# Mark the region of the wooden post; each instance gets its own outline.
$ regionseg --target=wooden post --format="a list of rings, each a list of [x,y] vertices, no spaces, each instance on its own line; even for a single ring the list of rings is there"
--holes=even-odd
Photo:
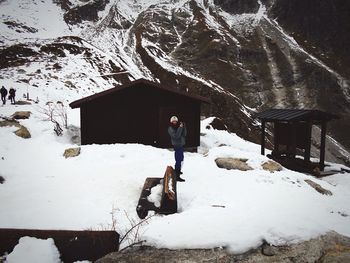
[[[262,120],[261,127],[261,155],[265,155],[265,122],[266,121]]]
[[[296,152],[296,123],[294,122],[290,122],[292,123],[288,123],[290,128],[291,129],[287,132],[289,133],[288,136],[287,155],[287,156],[291,158],[295,158]]]
[[[279,133],[280,129],[279,128],[279,124],[278,122],[274,122],[274,140],[273,138],[274,142],[274,149],[272,153],[272,155],[278,157],[280,156],[279,149],[279,140],[280,142],[279,138],[280,134]]]
[[[321,128],[321,137],[320,154],[320,161],[319,166],[320,164],[320,170],[323,171],[324,169],[325,156],[325,152],[326,134],[326,121],[322,121]]]
[[[305,163],[309,163],[310,162],[311,152],[311,146],[312,128],[312,124],[309,120],[307,123],[306,141],[305,145],[304,160]]]

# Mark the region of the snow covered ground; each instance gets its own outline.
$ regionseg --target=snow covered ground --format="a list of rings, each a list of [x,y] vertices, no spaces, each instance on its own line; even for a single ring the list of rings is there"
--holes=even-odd
[[[338,174],[320,179],[285,169],[279,172],[271,173],[262,169],[261,164],[269,159],[260,155],[260,146],[243,140],[234,134],[206,128],[211,118],[202,121],[201,134],[201,144],[198,153],[185,153],[185,162],[183,168],[185,183],[178,183],[178,213],[173,215],[154,215],[140,229],[141,239],[145,239],[147,244],[159,247],[178,248],[207,248],[224,246],[233,252],[243,252],[262,243],[263,239],[272,244],[278,245],[292,243],[308,239],[329,231],[334,230],[343,235],[350,236],[350,174]],[[15,127],[0,127],[0,175],[5,178],[5,183],[0,185],[0,228],[9,228],[92,230],[111,229],[114,217],[117,223],[117,231],[122,234],[130,227],[130,220],[138,221],[136,206],[146,177],[162,177],[167,165],[174,165],[173,151],[136,144],[86,145],[81,147],[81,156],[66,159],[63,155],[64,149],[76,146],[71,144],[68,131],[61,137],[55,136],[52,122],[44,121],[39,105],[11,105],[0,106],[0,116],[9,116],[20,110],[29,110],[33,113],[29,119],[20,121],[30,132],[33,138],[23,139],[14,135]],[[229,157],[248,158],[248,164],[255,169],[247,172],[217,168],[214,160],[218,157]],[[332,192],[332,196],[322,195],[305,183],[304,179],[311,179]],[[79,110],[68,110],[69,124],[79,125]],[[332,169],[342,167],[335,164],[330,164]]]

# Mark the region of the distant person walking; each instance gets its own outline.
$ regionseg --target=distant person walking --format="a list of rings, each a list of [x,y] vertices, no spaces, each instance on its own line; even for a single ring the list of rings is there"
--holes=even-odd
[[[9,91],[10,96],[9,97],[11,101],[11,104],[15,104],[15,95],[16,91],[12,86]]]
[[[181,166],[184,159],[184,151],[185,139],[187,134],[187,130],[184,122],[179,122],[177,117],[176,116],[172,116],[170,120],[170,124],[168,128],[168,133],[170,136],[172,145],[173,145],[175,153],[175,170],[176,176],[178,181],[182,182],[186,181],[179,176],[182,174],[181,170]]]
[[[1,99],[3,103],[4,106],[6,103],[6,97],[8,92],[6,88],[3,86],[2,87],[0,90],[1,95]]]

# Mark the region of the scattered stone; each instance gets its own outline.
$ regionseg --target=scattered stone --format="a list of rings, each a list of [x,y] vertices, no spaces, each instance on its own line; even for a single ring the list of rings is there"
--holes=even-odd
[[[31,113],[30,111],[16,111],[11,117],[14,119],[28,119],[30,117]]]
[[[0,177],[0,184],[3,184],[5,182],[5,178],[1,176]]]
[[[21,126],[18,121],[11,119],[3,119],[5,120],[1,120],[0,123],[0,127],[5,127],[14,126],[20,128]]]
[[[218,167],[220,168],[224,168],[229,170],[236,169],[243,171],[253,170],[253,168],[251,167],[246,163],[248,159],[238,158],[217,158],[215,161]]]
[[[283,168],[280,164],[274,161],[269,160],[269,161],[266,162],[262,164],[262,168],[265,170],[267,170],[271,172],[281,171]]]
[[[76,156],[80,155],[81,149],[82,148],[79,147],[75,148],[70,148],[66,149],[63,155],[66,158],[76,157]]]
[[[312,187],[318,192],[324,195],[330,195],[331,197],[332,193],[332,192],[324,188],[318,184],[311,180],[307,179],[305,180],[303,180],[307,183]]]
[[[18,101],[16,101],[16,105],[31,105],[32,103],[28,101],[24,101],[20,100]]]
[[[18,121],[17,121],[13,119],[7,118],[1,121],[0,122],[0,127],[5,127],[14,126],[20,129],[14,132],[17,136],[24,138],[31,138],[31,135],[27,128],[22,125],[20,125]]]
[[[263,245],[261,247],[261,253],[266,256],[273,256],[277,254],[278,252],[278,247],[274,246],[273,246],[269,244],[265,241]]]
[[[228,129],[227,127],[224,123],[222,119],[215,117],[217,118],[214,118],[212,122],[205,128],[210,129],[210,127],[211,127],[216,130],[223,130],[227,131]]]
[[[19,129],[13,133],[17,134],[16,135],[25,139],[31,138],[31,135],[27,128],[21,125],[20,128],[21,129]]]
[[[146,263],[167,262],[178,263],[176,262],[201,263],[212,263],[216,262],[225,263],[230,263],[234,262],[239,263],[289,263],[293,262],[304,263],[310,262],[327,263],[337,263],[350,262],[350,238],[340,235],[335,232],[331,232],[311,240],[287,246],[272,246],[264,242],[264,244],[243,254],[231,254],[223,248],[205,249],[184,249],[180,250],[160,249],[144,246],[130,248],[121,252],[116,252],[109,254],[95,262],[100,263],[113,263],[111,262],[128,263],[141,262]]]

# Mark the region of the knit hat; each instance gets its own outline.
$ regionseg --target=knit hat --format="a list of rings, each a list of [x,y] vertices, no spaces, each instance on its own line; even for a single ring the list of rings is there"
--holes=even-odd
[[[172,116],[170,119],[170,122],[176,122],[174,121],[178,122],[178,118],[176,116]]]

